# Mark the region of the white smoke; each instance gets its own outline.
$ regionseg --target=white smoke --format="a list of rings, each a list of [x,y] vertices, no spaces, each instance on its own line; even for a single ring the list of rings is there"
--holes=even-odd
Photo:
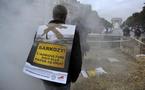
[[[35,32],[38,26],[43,24],[47,24],[51,19],[52,15],[52,10],[55,5],[61,2],[58,0],[0,0],[0,56],[1,60],[0,65],[0,90],[44,90],[44,88],[43,83],[39,80],[35,78],[25,75],[22,71],[24,64],[26,60],[34,38]],[[88,31],[92,29],[93,30],[97,30],[98,27],[92,27],[99,25],[98,21],[98,17],[97,13],[93,12],[92,11],[90,7],[91,6],[86,6],[74,1],[74,4],[69,2],[67,2],[70,8],[69,10],[72,11],[68,17],[67,22],[71,23],[73,20],[78,18],[82,20],[81,23],[84,22],[83,25],[88,25],[87,28],[89,28]],[[91,16],[95,16],[96,20],[95,19],[92,23],[93,17]],[[88,15],[85,14],[88,13]],[[75,11],[77,10],[78,12]],[[79,17],[84,17],[82,18]]]
[[[36,30],[39,25],[48,23],[48,22],[51,18],[51,12],[54,5],[55,5],[54,0],[28,0],[0,0],[0,55],[1,59],[0,68],[0,90],[44,90],[44,87],[42,83],[40,80],[33,78],[24,74],[23,75],[22,69],[23,71],[24,62],[26,61],[28,54],[29,51],[33,42],[34,35]]]

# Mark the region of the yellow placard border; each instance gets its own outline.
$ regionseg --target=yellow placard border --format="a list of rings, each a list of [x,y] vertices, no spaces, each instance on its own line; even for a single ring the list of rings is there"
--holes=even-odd
[[[54,44],[48,43],[39,42],[38,45],[36,52],[34,56],[34,61],[33,62],[40,65],[52,67],[59,68],[64,68],[65,67],[66,57],[67,51],[67,47],[63,45],[58,44]],[[37,53],[39,49],[38,48],[40,44],[51,45],[55,45],[63,47],[65,50],[63,57],[64,55],[64,60],[63,58],[64,62],[62,63],[65,63],[61,66],[58,66],[53,64],[49,64],[49,65],[45,63],[39,62],[35,60]]]

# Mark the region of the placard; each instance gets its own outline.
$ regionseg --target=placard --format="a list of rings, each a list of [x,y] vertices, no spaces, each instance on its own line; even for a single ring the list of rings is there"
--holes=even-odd
[[[67,50],[65,46],[52,44],[46,43],[39,43],[39,45],[38,45],[34,59],[34,61],[32,62],[42,65],[49,66],[59,68],[64,68],[65,60],[66,56],[66,52]]]
[[[47,25],[43,25],[39,26],[38,31],[37,29],[35,40],[33,44],[29,54],[23,70],[24,72],[25,73],[29,75],[34,77],[52,82],[60,83],[62,84],[66,84],[68,76],[68,72],[69,68],[70,59],[72,47],[75,31],[75,27],[74,25],[58,24],[51,24]]]

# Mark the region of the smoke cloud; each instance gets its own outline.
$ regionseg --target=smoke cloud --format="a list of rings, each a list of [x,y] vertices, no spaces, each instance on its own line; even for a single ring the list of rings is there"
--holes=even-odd
[[[0,0],[0,55],[1,59],[0,68],[0,89],[3,90],[44,90],[44,87],[41,81],[39,80],[26,75],[22,72],[24,64],[27,58],[27,56],[33,42],[34,35],[36,30],[38,26],[42,24],[46,24],[51,18],[51,13],[53,6],[56,3],[52,2],[55,0],[49,1],[45,0],[39,1],[41,0],[21,0],[23,1],[17,0]]]
[[[57,0],[0,0],[0,55],[1,59],[0,66],[0,89],[3,90],[44,90],[44,88],[43,83],[39,80],[35,78],[25,75],[22,71],[23,67],[28,55],[28,53],[30,49],[33,42],[34,36],[38,26],[43,24],[47,24],[51,19],[52,15],[51,13],[54,6],[59,3],[62,3],[68,7],[70,12],[67,19],[67,22],[73,24],[79,23],[80,27],[83,32],[88,32],[92,31],[99,32],[102,28],[102,27],[99,23],[98,18],[99,18],[96,12],[92,12],[91,7],[89,6],[83,5],[76,1],[73,1],[73,3],[69,3],[73,0],[64,1],[66,0],[61,1]],[[83,38],[82,36],[81,39]]]

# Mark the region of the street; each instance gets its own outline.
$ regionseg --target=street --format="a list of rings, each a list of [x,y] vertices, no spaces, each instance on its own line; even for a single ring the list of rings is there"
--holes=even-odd
[[[80,77],[78,81],[73,86],[72,90],[111,90],[144,90],[144,80],[143,76],[145,75],[144,68],[144,61],[138,61],[130,56],[122,52],[119,46],[112,47],[113,44],[108,42],[103,42],[103,39],[102,42],[96,42],[95,46],[92,45],[90,50],[85,57],[84,61],[83,62],[83,66],[82,70],[86,70],[86,72],[90,70],[92,70],[92,71],[97,68],[99,68],[103,69],[103,72],[108,72],[106,73],[102,73],[100,74],[96,72],[96,75],[93,74],[91,75],[86,78],[82,75],[80,75]],[[111,48],[110,46],[111,44]],[[89,75],[89,73],[87,74]],[[88,83],[85,83],[86,82]]]

